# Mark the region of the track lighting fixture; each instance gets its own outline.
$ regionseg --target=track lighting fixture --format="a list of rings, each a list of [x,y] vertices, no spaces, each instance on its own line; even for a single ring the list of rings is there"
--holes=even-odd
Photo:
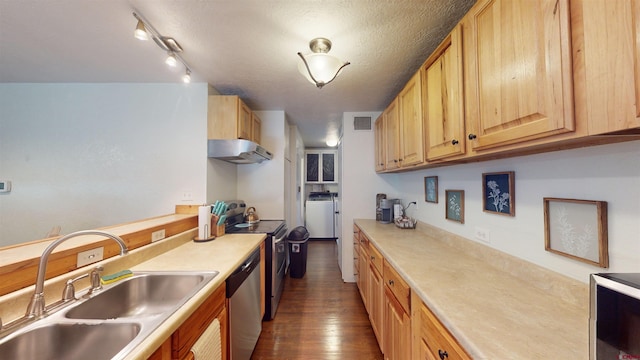
[[[158,46],[158,47],[167,52],[168,56],[165,60],[166,64],[171,67],[176,67],[179,62],[183,64],[185,68],[185,74],[181,77],[184,83],[191,83],[191,72],[190,68],[184,59],[179,54],[183,52],[183,48],[180,45],[174,38],[160,35],[151,24],[134,11],[133,15],[138,21],[134,34],[135,37],[140,40],[148,40],[150,36]]]

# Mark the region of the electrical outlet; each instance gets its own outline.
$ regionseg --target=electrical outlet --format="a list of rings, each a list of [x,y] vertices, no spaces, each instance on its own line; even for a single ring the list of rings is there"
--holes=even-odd
[[[490,230],[484,228],[476,227],[475,228],[475,238],[480,241],[489,244],[490,242]]]
[[[151,233],[151,242],[154,242],[165,238],[166,235],[165,230],[166,229],[162,229]]]
[[[93,263],[103,260],[104,256],[104,247],[97,248],[78,253],[77,256],[77,267],[81,267]]]
[[[192,192],[188,191],[183,191],[182,194],[182,201],[191,201],[193,200],[193,196]]]

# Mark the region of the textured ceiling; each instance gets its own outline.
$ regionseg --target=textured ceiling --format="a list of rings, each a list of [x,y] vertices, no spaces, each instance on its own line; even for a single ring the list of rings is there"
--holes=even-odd
[[[174,37],[184,49],[182,56],[193,70],[193,82],[207,82],[223,94],[238,94],[255,110],[285,110],[288,120],[298,126],[307,147],[322,147],[326,137],[339,129],[343,111],[382,111],[431,52],[476,0],[296,0],[284,1],[262,0],[90,0],[0,0],[0,82],[179,82],[183,69],[169,70],[163,63],[165,55],[152,41],[140,42],[131,35],[137,22],[131,14],[134,10],[144,16],[162,35]],[[321,89],[316,88],[297,72],[298,52],[309,53],[308,43],[314,37],[327,37],[333,42],[331,54],[351,63],[334,82]]]

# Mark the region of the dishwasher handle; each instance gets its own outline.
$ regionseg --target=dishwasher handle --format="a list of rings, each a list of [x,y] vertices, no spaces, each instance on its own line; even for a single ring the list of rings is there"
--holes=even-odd
[[[236,291],[255,269],[259,267],[260,261],[260,253],[259,249],[257,249],[226,279],[226,297],[231,298]]]

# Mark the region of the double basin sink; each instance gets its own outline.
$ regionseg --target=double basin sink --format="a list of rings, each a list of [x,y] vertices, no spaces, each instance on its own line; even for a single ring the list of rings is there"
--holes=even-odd
[[[210,281],[218,275],[217,271],[210,272],[135,272],[133,276],[105,286],[103,290],[95,293],[89,298],[71,302],[71,304],[0,339],[0,353],[2,358],[38,360],[43,359],[90,359],[94,360],[123,358]]]

